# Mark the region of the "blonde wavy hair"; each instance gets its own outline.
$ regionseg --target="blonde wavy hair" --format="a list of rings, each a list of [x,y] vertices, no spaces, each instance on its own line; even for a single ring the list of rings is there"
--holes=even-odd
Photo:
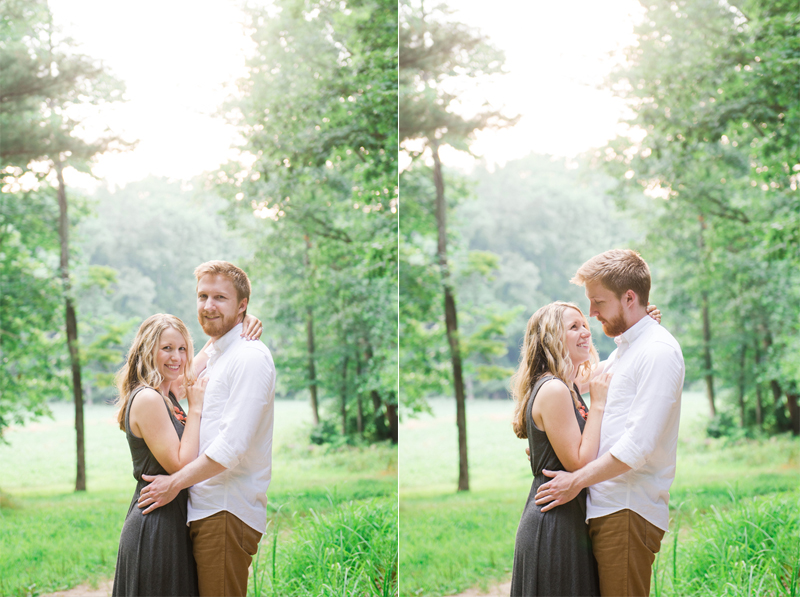
[[[182,335],[187,345],[187,359],[184,370],[184,390],[195,382],[192,365],[193,359],[193,345],[191,335],[184,323],[178,318],[169,314],[156,314],[143,321],[128,353],[126,363],[118,372],[115,380],[119,395],[116,403],[119,407],[117,419],[121,429],[125,431],[125,414],[131,393],[140,386],[147,386],[158,390],[164,379],[157,368],[155,358],[161,336],[166,329],[173,328]]]
[[[600,361],[593,344],[591,344],[589,360],[573,365],[564,342],[565,334],[563,319],[565,310],[569,308],[577,310],[588,326],[588,321],[578,306],[572,303],[562,302],[553,302],[538,309],[531,317],[528,322],[520,356],[520,364],[511,381],[511,391],[515,404],[512,426],[516,436],[523,439],[527,438],[526,414],[532,389],[537,380],[545,375],[554,375],[563,381],[569,388],[576,406],[579,404],[571,383],[574,367],[578,367],[578,378],[582,380],[588,379],[594,366]]]

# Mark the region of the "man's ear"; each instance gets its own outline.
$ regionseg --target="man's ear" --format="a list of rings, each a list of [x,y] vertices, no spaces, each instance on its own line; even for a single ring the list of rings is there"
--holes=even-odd
[[[237,315],[241,315],[242,314],[246,311],[248,303],[248,298],[243,298],[238,307]]]
[[[638,298],[636,294],[633,290],[629,289],[623,294],[623,299],[626,306],[632,306],[638,302]]]

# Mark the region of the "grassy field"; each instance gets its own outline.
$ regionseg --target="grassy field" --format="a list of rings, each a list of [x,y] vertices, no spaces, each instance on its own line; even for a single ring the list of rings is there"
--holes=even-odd
[[[784,436],[760,442],[746,441],[736,444],[705,438],[706,401],[703,393],[684,393],[676,479],[671,491],[671,525],[658,560],[652,595],[800,595],[797,578],[800,552],[800,440]],[[531,472],[524,452],[527,442],[516,438],[509,427],[513,406],[510,401],[474,401],[467,404],[471,491],[457,493],[457,443],[454,400],[437,400],[432,402],[433,414],[405,420],[401,427],[400,463],[401,589],[403,595],[453,595],[475,585],[484,588],[510,577],[516,528],[531,485]]]
[[[349,594],[352,588],[365,595],[396,595],[397,541],[397,448],[384,444],[329,453],[306,442],[309,413],[306,403],[277,402],[273,454],[273,478],[269,491],[269,521],[251,577],[250,595],[312,595]],[[87,492],[73,493],[75,469],[73,413],[69,404],[54,404],[54,418],[7,431],[8,445],[0,445],[0,589],[1,596],[38,595],[113,576],[120,532],[135,486],[125,434],[116,427],[113,407],[90,405],[86,410]],[[303,548],[315,543],[324,553],[302,559]]]

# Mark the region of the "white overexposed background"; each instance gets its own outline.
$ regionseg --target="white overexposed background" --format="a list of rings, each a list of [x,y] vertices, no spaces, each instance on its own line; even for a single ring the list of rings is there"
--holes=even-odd
[[[494,76],[462,91],[458,110],[466,114],[476,111],[485,101],[495,108],[504,107],[505,114],[522,116],[517,125],[508,129],[478,131],[471,147],[473,154],[482,157],[489,167],[522,157],[532,152],[570,157],[604,144],[625,128],[619,122],[625,111],[624,102],[600,87],[614,65],[622,61],[622,50],[635,42],[634,24],[643,12],[636,0],[566,0],[557,2],[541,0],[453,0],[447,3],[454,10],[453,19],[476,28],[489,37],[491,44],[504,51],[506,75]],[[442,158],[445,163],[467,170],[474,166],[474,159],[465,154],[443,147]],[[409,163],[404,155],[403,166]]]
[[[92,172],[113,187],[141,179],[150,174],[184,180],[215,167],[237,154],[231,148],[237,141],[235,129],[218,116],[219,107],[235,89],[235,81],[244,75],[246,56],[252,45],[241,24],[242,15],[237,2],[230,0],[140,0],[136,2],[111,2],[107,0],[50,0],[49,4],[57,26],[78,44],[79,51],[102,61],[107,70],[126,85],[125,101],[92,112],[86,123],[88,134],[108,128],[128,140],[138,140],[138,145],[130,151],[99,156]],[[91,188],[96,183],[72,170],[70,183]]]

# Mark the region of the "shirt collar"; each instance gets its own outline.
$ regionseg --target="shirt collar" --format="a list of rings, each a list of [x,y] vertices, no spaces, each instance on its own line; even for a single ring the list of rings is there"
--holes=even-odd
[[[223,353],[240,335],[244,324],[239,323],[216,341],[209,346],[210,352],[209,351],[210,356]]]
[[[648,315],[645,315],[635,324],[619,336],[615,337],[614,340],[618,347],[626,344],[630,345],[635,342],[636,339],[641,336],[644,331],[652,325],[657,325],[659,324]]]

